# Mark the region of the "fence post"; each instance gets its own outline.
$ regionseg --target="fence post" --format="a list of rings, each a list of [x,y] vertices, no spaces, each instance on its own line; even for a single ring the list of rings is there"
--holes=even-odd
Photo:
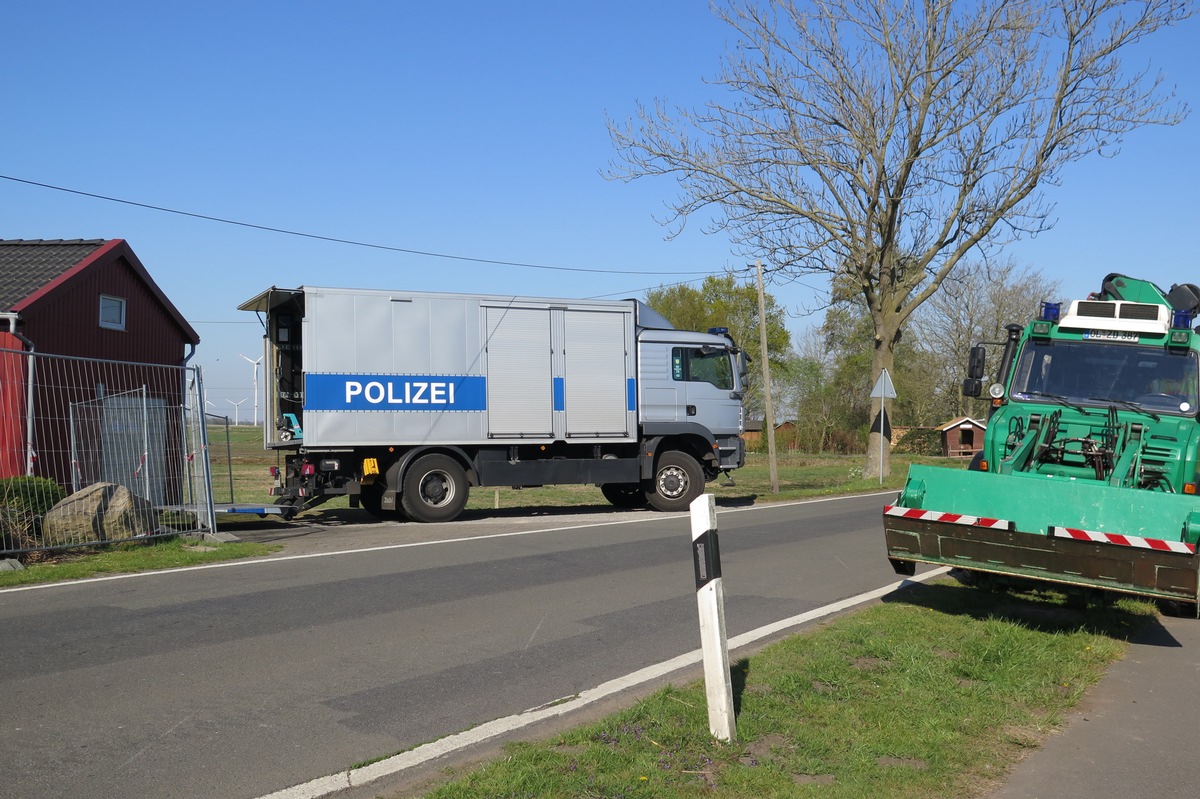
[[[148,404],[148,388],[144,383],[141,388],[142,409],[142,450],[141,463],[144,470],[143,478],[144,496],[147,501],[153,503],[155,499],[151,492],[150,474],[151,470],[150,459]]]
[[[717,531],[715,496],[705,493],[690,504],[692,541],[710,733],[716,738],[729,742],[736,741],[736,727],[724,611],[724,596]]]

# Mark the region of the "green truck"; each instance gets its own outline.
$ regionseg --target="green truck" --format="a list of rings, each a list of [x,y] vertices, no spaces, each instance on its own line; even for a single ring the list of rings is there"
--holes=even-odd
[[[1200,288],[1192,284],[1173,285],[1167,292],[1147,281],[1111,273],[1097,293],[1068,304],[1043,302],[1038,318],[1025,325],[1009,325],[996,375],[985,390],[991,404],[983,446],[966,470],[912,465],[904,489],[883,514],[887,555],[897,573],[911,576],[918,561],[965,570],[979,584],[1000,587],[1027,580],[1059,584],[1085,596],[1114,592],[1200,605],[1200,499],[1195,495],[1200,478],[1200,337],[1192,329],[1200,304]],[[971,348],[964,395],[984,396],[985,346]]]

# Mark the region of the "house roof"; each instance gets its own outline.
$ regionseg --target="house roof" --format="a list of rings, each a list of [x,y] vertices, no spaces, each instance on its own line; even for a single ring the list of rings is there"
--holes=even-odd
[[[0,310],[15,310],[19,303],[84,260],[106,242],[99,239],[87,240],[0,240]]]
[[[986,429],[986,423],[966,416],[962,416],[954,419],[940,426],[936,429],[943,432],[947,431],[953,428],[969,425],[982,429]]]
[[[27,240],[0,240],[0,311],[22,311],[76,275],[105,260],[105,256],[123,257],[129,265],[179,327],[186,340],[194,346],[199,343],[199,336],[157,285],[124,239]]]

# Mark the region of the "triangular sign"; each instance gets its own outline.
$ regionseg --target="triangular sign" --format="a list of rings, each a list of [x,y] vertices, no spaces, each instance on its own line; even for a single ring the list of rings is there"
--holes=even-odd
[[[891,378],[887,370],[883,368],[871,392],[871,398],[892,399],[897,397]]]

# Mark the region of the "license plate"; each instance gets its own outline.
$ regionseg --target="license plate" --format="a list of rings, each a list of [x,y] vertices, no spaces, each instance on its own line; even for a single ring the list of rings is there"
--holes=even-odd
[[[1137,342],[1139,338],[1137,333],[1128,331],[1091,330],[1083,332],[1083,339],[1095,339],[1119,341],[1132,342]]]

